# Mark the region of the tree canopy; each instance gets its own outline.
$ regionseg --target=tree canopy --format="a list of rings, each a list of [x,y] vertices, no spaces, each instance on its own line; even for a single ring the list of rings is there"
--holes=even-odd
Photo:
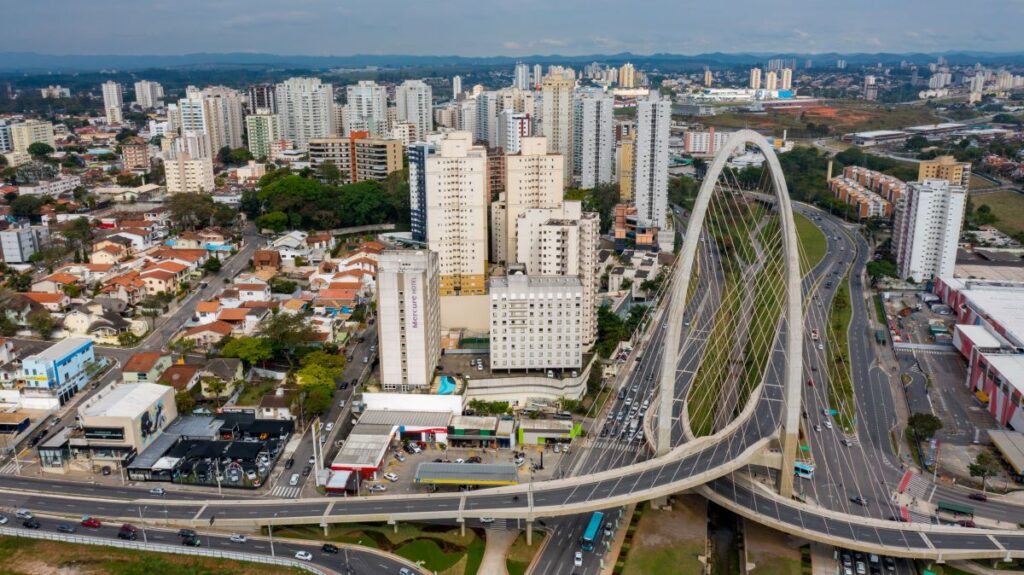
[[[929,441],[943,425],[940,419],[931,413],[919,413],[912,414],[908,420],[908,425],[911,430],[919,441]]]
[[[53,147],[43,142],[34,142],[27,147],[27,152],[34,158],[43,158],[47,157],[55,151]]]

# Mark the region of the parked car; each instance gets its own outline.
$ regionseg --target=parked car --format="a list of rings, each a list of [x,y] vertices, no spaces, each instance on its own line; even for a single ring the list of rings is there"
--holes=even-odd
[[[383,477],[389,481],[393,482],[397,482],[399,479],[398,475],[394,473],[388,472],[383,475]]]
[[[230,537],[230,541],[243,544],[247,542],[247,538],[245,535],[237,534],[232,534]]]
[[[381,484],[370,485],[369,490],[371,493],[386,492],[387,490],[386,486]]]
[[[333,431],[334,426],[334,422],[329,422],[324,426],[325,431],[329,433]]]
[[[406,459],[406,457],[396,450],[393,455],[394,455],[394,458],[400,462],[404,462]]]

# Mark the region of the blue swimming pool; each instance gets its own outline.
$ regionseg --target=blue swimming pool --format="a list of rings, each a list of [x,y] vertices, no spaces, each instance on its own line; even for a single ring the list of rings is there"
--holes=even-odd
[[[438,394],[443,395],[449,395],[455,393],[456,385],[452,377],[444,375],[440,376],[440,377],[440,383],[439,387]]]

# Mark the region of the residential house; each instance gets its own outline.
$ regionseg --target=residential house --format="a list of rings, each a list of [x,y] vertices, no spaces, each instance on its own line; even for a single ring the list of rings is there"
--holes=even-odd
[[[188,364],[174,364],[164,370],[164,372],[158,377],[157,382],[163,385],[168,385],[174,387],[176,391],[185,391],[190,390],[199,382],[201,366]]]
[[[101,265],[115,265],[119,262],[130,257],[130,252],[127,247],[111,243],[108,243],[102,247],[94,250],[90,255],[90,263]]]
[[[26,292],[20,292],[19,295],[37,304],[52,313],[59,313],[64,311],[70,306],[71,300],[65,293],[48,293]]]
[[[269,309],[256,309],[240,307],[240,308],[227,309],[221,310],[217,318],[218,322],[226,323],[232,326],[233,333],[236,335],[251,335],[255,333],[260,323],[270,315]]]
[[[188,267],[190,272],[197,273],[201,273],[201,268],[211,257],[206,250],[198,249],[183,249],[163,247],[156,250],[149,254],[150,258],[155,261],[170,261],[179,263]]]
[[[106,238],[108,240],[115,237],[124,238],[131,242],[132,247],[136,253],[145,250],[154,245],[157,239],[155,232],[141,228],[121,228],[116,232]]]
[[[210,349],[216,345],[225,337],[231,334],[233,330],[232,326],[226,322],[216,321],[209,324],[192,327],[184,332],[181,338],[193,340],[197,347],[204,349]]]
[[[118,235],[112,235],[92,243],[93,253],[95,255],[99,252],[107,252],[109,256],[114,258],[113,261],[99,261],[95,258],[90,258],[91,263],[115,263],[132,256],[138,251],[135,246],[135,242],[131,238]],[[102,256],[100,256],[101,260],[107,260]],[[108,247],[114,248],[108,251]]]
[[[71,335],[91,337],[96,343],[117,343],[121,333],[129,333],[137,337],[143,337],[148,329],[147,321],[140,319],[127,319],[123,317],[116,307],[106,307],[103,302],[94,300],[78,306],[67,313],[64,319],[64,326]],[[125,307],[125,302],[106,298],[105,302],[118,304],[122,312]]]
[[[63,293],[66,286],[76,286],[81,287],[81,279],[74,275],[62,272],[56,272],[45,277],[40,280],[33,283],[31,292],[54,293]]]
[[[185,265],[171,261],[162,261],[150,265],[139,274],[145,284],[147,294],[154,295],[161,293],[173,294],[177,292],[179,286],[188,276],[189,268]]]
[[[205,325],[216,321],[222,309],[219,301],[213,300],[215,301],[207,301],[199,302],[196,307],[196,314],[194,318],[194,323],[197,325]]]
[[[269,285],[264,283],[246,283],[242,284],[235,284],[233,288],[238,291],[240,302],[258,301],[267,301],[271,299],[271,290]]]
[[[158,380],[159,375],[172,365],[172,358],[170,354],[165,354],[161,352],[139,352],[130,357],[124,365],[122,373],[123,380],[127,383],[150,382],[154,382]]]
[[[201,391],[204,398],[209,399],[224,398],[229,397],[233,394],[238,383],[244,381],[244,370],[241,360],[234,358],[216,358],[211,360],[202,368],[200,373]],[[218,381],[224,383],[224,389],[219,394],[210,389],[210,382]]]
[[[122,300],[129,305],[135,305],[147,296],[146,284],[139,272],[133,270],[110,279],[106,281],[101,289],[101,293],[111,298]]]
[[[278,388],[275,393],[267,394],[262,397],[260,401],[259,408],[260,419],[269,419],[286,420],[295,419],[291,411],[292,397],[282,388]]]
[[[311,250],[306,243],[307,233],[302,231],[291,231],[277,239],[272,243],[272,247],[278,252],[283,262],[293,266],[295,258],[309,259]]]
[[[101,283],[111,276],[114,270],[115,266],[111,264],[77,263],[69,263],[56,269],[56,273],[66,273],[78,277],[83,285],[90,286],[97,283]]]
[[[278,251],[270,250],[257,250],[254,254],[253,261],[256,272],[269,270],[276,272],[280,271],[281,267],[281,256]]]

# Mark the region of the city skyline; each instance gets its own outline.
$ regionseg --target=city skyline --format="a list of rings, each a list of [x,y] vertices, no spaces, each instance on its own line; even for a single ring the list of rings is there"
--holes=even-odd
[[[439,5],[427,3],[406,5],[398,14],[378,3],[358,2],[343,6],[324,0],[304,0],[290,4],[287,10],[269,1],[205,3],[187,0],[172,7],[155,3],[112,0],[105,12],[118,14],[118,18],[96,19],[92,4],[66,4],[48,0],[15,5],[6,10],[10,45],[27,52],[89,54],[166,55],[199,52],[250,52],[311,55],[382,54],[488,56],[577,55],[626,52],[691,54],[715,52],[794,51],[804,53],[841,51],[874,52],[946,51],[951,46],[961,50],[1012,51],[1023,49],[1014,23],[1024,16],[1024,1],[996,0],[972,7],[972,12],[954,21],[945,16],[962,10],[956,0],[943,0],[927,4],[913,0],[887,2],[885,18],[862,6],[833,2],[783,1],[771,5],[772,25],[744,24],[733,16],[763,6],[750,0],[692,7],[656,0],[646,0],[630,7],[630,20],[623,21],[620,7],[605,0],[584,3],[577,0],[565,0],[554,6],[533,2],[499,5],[458,1]],[[190,29],[188,49],[182,49],[180,30]],[[40,23],[47,22],[48,35],[39,34]],[[162,26],[148,25],[157,18]]]

